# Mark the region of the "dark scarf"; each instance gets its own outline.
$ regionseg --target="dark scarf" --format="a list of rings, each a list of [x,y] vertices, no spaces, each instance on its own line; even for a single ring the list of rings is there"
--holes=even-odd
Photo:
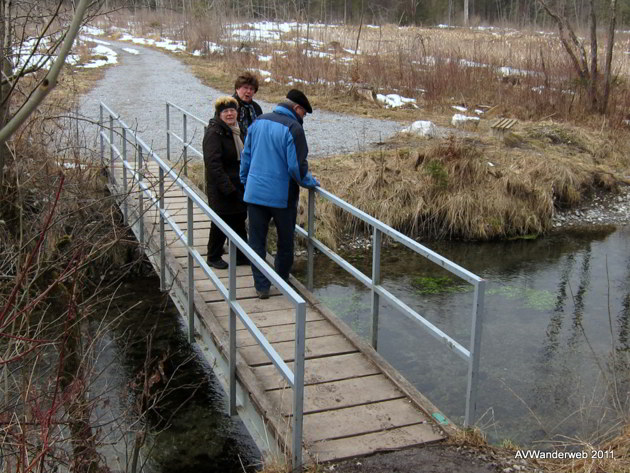
[[[256,111],[252,103],[244,103],[235,93],[234,97],[238,100],[239,104],[238,118],[237,120],[241,129],[242,134],[243,138],[246,134],[249,127],[257,117]]]

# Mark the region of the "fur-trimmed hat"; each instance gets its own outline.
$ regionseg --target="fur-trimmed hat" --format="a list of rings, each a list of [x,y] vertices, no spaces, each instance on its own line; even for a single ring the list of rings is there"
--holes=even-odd
[[[218,117],[222,111],[226,109],[231,108],[238,110],[238,104],[237,100],[233,97],[229,96],[222,96],[216,99],[214,106],[215,106],[215,113]]]
[[[301,106],[305,109],[308,114],[313,112],[311,105],[304,93],[297,89],[291,89],[287,94],[286,98],[297,104]]]

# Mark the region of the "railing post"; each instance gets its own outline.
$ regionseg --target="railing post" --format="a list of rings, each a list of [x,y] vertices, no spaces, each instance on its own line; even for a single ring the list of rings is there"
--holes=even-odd
[[[382,233],[378,228],[374,227],[373,240],[372,280],[371,297],[372,330],[372,347],[377,351],[378,341],[379,304],[379,294],[375,291],[375,287],[380,284],[380,272],[381,250]]]
[[[465,412],[464,427],[468,427],[474,424],[476,415],[479,367],[480,361],[480,351],[482,331],[485,291],[485,280],[482,280],[477,283],[474,297],[473,308],[471,332],[470,357],[469,363],[467,391]]]
[[[301,471],[302,461],[302,442],[303,420],[304,386],[305,350],[305,341],[306,303],[303,302],[296,305],[295,342],[294,365],[293,408],[292,447],[292,463],[293,471]]]
[[[194,259],[190,250],[194,247],[194,242],[193,201],[189,196],[187,199],[187,243],[188,265],[188,306],[187,310],[188,318],[188,338],[190,343],[194,343],[194,290],[195,286],[194,277]]]
[[[122,157],[123,155],[122,163],[123,197],[123,219],[126,226],[128,223],[128,186],[127,177],[128,179],[127,170],[127,143],[126,128],[122,127]]]
[[[183,161],[184,159],[183,168],[184,176],[188,176],[187,171],[187,150],[188,146],[187,139],[187,116],[184,112],[183,117],[183,142],[184,140],[183,149]]]
[[[100,107],[99,126],[100,150],[101,166],[104,166],[104,140],[103,136],[104,130],[104,118],[103,107],[102,102],[99,107]]]
[[[170,111],[169,104],[170,103],[166,102],[166,141],[167,161],[171,162],[170,161]]]
[[[114,161],[113,131],[114,125],[114,119],[110,114],[110,132],[109,136],[110,140],[110,182],[114,185],[116,185],[116,181]]]
[[[236,394],[236,314],[231,305],[236,301],[236,267],[237,249],[231,238],[229,241],[229,302],[230,306],[229,315],[229,416],[237,415]]]
[[[313,291],[314,283],[314,247],[313,240],[315,231],[314,227],[315,223],[315,189],[309,189],[308,194],[307,230],[308,234],[307,249],[307,287],[309,291]]]
[[[113,171],[114,149],[114,117],[111,115],[109,115],[109,127],[110,125],[109,134],[109,138],[110,158],[110,165]],[[111,179],[113,179],[113,175],[112,173]]]
[[[139,241],[142,246],[145,242],[144,231],[144,193],[142,188],[140,184],[143,182],[143,164],[142,147],[136,144],[138,156],[136,173],[138,174],[138,187],[139,191],[138,196],[139,206],[139,216],[138,214],[139,222]]]
[[[165,222],[163,213],[165,208],[164,185],[165,174],[164,170],[160,165],[159,170],[159,223],[160,253],[160,291],[166,291],[166,257],[165,250],[166,252],[165,235]]]

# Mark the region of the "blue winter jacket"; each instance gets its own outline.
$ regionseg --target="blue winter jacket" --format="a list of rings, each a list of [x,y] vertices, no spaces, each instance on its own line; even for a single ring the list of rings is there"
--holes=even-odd
[[[311,188],[320,185],[309,171],[307,159],[308,149],[301,118],[286,104],[279,104],[272,112],[259,116],[249,128],[241,156],[240,179],[245,186],[244,201],[248,203],[277,208],[286,208],[290,205],[296,205],[299,195],[299,186]]]

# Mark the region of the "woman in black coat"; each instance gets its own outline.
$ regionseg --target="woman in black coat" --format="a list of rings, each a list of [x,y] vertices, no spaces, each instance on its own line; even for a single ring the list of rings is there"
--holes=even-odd
[[[243,194],[244,190],[239,178],[240,162],[240,154],[243,148],[243,143],[237,121],[238,109],[238,102],[232,97],[224,96],[217,99],[215,103],[215,115],[209,122],[203,141],[203,150],[205,169],[206,192],[208,197],[208,204],[243,240],[247,241],[247,236],[245,224],[247,213],[247,208],[243,201]],[[207,259],[209,266],[219,269],[225,269],[229,266],[221,257],[226,237],[223,233],[215,224],[211,224],[208,246]],[[249,264],[248,259],[238,250],[237,264]]]

